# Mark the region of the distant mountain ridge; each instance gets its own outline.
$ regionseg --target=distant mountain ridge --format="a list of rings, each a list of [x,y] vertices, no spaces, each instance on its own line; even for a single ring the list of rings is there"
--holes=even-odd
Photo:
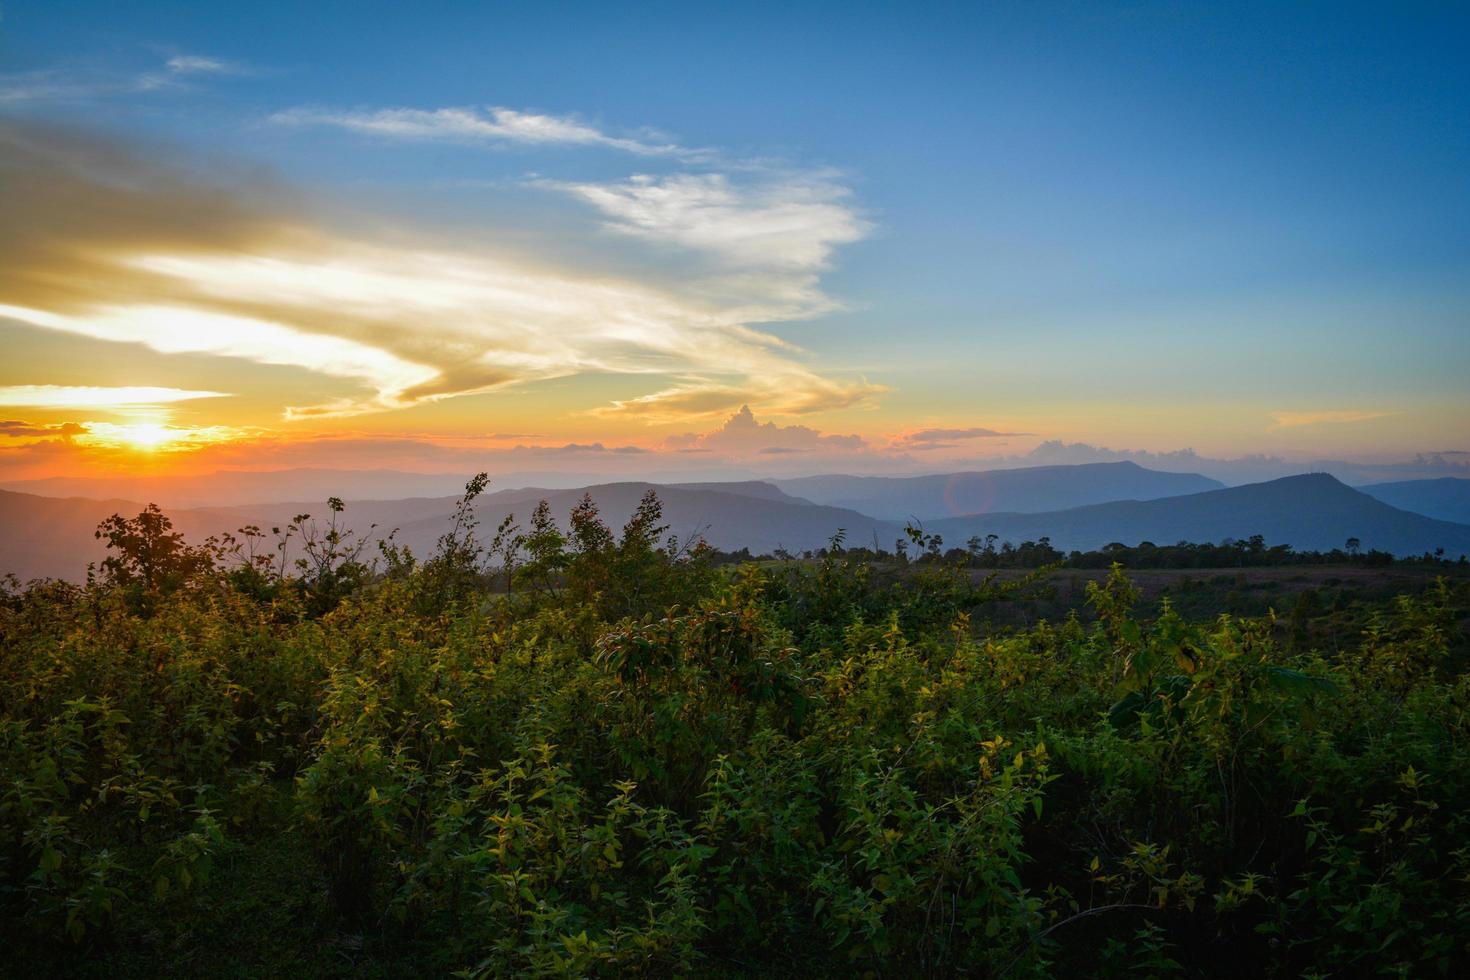
[[[782,548],[795,552],[823,547],[840,527],[852,542],[877,540],[890,548],[902,528],[847,509],[822,506],[791,498],[773,486],[747,483],[674,485],[624,481],[566,490],[527,488],[488,494],[479,500],[475,513],[486,536],[510,513],[525,528],[535,504],[544,498],[563,527],[570,511],[586,492],[594,497],[608,525],[618,532],[649,488],[658,492],[669,532],[683,539],[699,534],[717,548],[732,551],[745,547],[758,554]],[[13,573],[23,580],[42,576],[80,580],[89,561],[99,561],[106,552],[92,535],[97,523],[114,513],[137,514],[145,503],[122,499],[53,498],[0,490],[0,574]],[[395,540],[421,557],[430,553],[446,528],[457,497],[349,501],[345,514],[347,527],[380,538],[397,529]],[[284,527],[296,514],[309,513],[322,522],[328,514],[325,503],[287,502],[234,507],[164,508],[176,528],[192,542],[253,523],[269,534],[272,527]]]
[[[823,504],[851,508],[885,520],[934,519],[992,512],[1039,513],[1119,500],[1148,500],[1224,488],[1221,482],[1195,474],[1151,470],[1127,461],[949,473],[914,477],[818,476],[773,481],[782,491]]]
[[[1260,483],[1150,501],[1119,501],[1041,514],[994,513],[926,522],[926,529],[943,535],[948,543],[993,533],[1007,541],[1036,540],[1046,535],[1059,550],[1094,550],[1115,542],[1134,545],[1146,540],[1168,545],[1179,541],[1212,542],[1261,534],[1272,544],[1288,543],[1298,550],[1327,550],[1343,547],[1349,537],[1359,539],[1362,549],[1379,549],[1401,555],[1416,555],[1442,547],[1451,558],[1470,553],[1470,525],[1437,520],[1394,507],[1346,485],[1327,474],[1307,474]]]
[[[1046,537],[1062,551],[1098,549],[1110,543],[1214,542],[1260,534],[1273,544],[1290,544],[1299,550],[1331,550],[1356,537],[1363,547],[1412,556],[1443,547],[1451,559],[1470,554],[1470,524],[1443,521],[1399,509],[1321,473],[1150,500],[1124,500],[1038,513],[994,512],[924,521],[927,531],[942,534],[949,548],[992,533],[1014,543]],[[665,523],[681,540],[700,533],[718,549],[763,554],[782,548],[794,553],[823,547],[840,528],[851,546],[876,544],[888,550],[903,533],[903,523],[795,497],[776,485],[757,481],[663,485],[634,481],[567,489],[524,488],[489,493],[479,500],[476,513],[485,537],[510,513],[525,527],[538,500],[546,499],[560,523],[586,492],[597,501],[605,521],[617,532],[647,490],[654,489],[663,501]],[[0,574],[81,580],[88,561],[100,560],[105,551],[92,535],[97,523],[114,513],[136,514],[145,504],[127,499],[54,498],[0,490]],[[455,496],[349,502],[346,513],[348,527],[380,537],[397,528],[397,540],[421,557],[430,553],[447,526]],[[233,507],[164,509],[191,542],[252,523],[265,530],[288,523],[299,512],[325,517],[325,503],[286,502]]]
[[[1446,477],[1442,478],[1389,482],[1362,486],[1358,489],[1390,505],[1441,520],[1470,524],[1470,479]]]

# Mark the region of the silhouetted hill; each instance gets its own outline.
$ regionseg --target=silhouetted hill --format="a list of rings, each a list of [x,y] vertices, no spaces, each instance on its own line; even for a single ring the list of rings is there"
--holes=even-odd
[[[1409,556],[1442,547],[1452,557],[1470,553],[1470,525],[1441,521],[1399,509],[1347,486],[1328,474],[1309,474],[1244,486],[1149,501],[1121,501],[1041,514],[994,513],[926,522],[926,529],[943,535],[947,544],[961,544],[972,535],[998,534],[1002,540],[1018,542],[1049,536],[1054,546],[1065,551],[1098,549],[1116,541],[1133,546],[1145,540],[1164,545],[1180,541],[1213,542],[1262,534],[1270,544],[1288,543],[1298,550],[1326,550],[1343,547],[1349,536],[1358,538],[1364,550],[1377,549]]]
[[[879,541],[890,548],[902,527],[846,509],[818,505],[792,498],[766,483],[733,484],[743,492],[728,492],[729,484],[660,485],[643,482],[622,482],[568,490],[509,491],[486,496],[476,509],[482,528],[493,529],[506,514],[513,512],[524,527],[536,502],[544,498],[563,527],[569,512],[585,493],[592,494],[609,526],[618,532],[648,488],[656,490],[663,504],[665,525],[682,540],[700,532],[714,546],[727,551],[747,547],[754,553],[768,553],[778,548],[798,551],[825,546],[837,529],[845,529],[849,543],[870,543],[875,532]],[[441,515],[403,525],[398,536],[418,553],[421,547],[430,547],[444,529],[443,519],[450,512],[447,506]]]
[[[850,508],[887,520],[931,519],[994,512],[1038,513],[1118,500],[1148,500],[1223,488],[1220,482],[1195,474],[1154,471],[1127,461],[1089,464],[1048,466],[906,477],[819,476],[773,481],[781,490],[818,503]]]
[[[1447,477],[1443,478],[1380,483],[1357,487],[1363,492],[1395,507],[1441,520],[1470,524],[1470,479]]]
[[[757,480],[748,481],[716,482],[673,483],[668,486],[691,490],[706,490],[754,497],[788,503],[811,505],[813,501],[788,494],[773,482]]]
[[[198,475],[91,478],[62,477],[3,482],[4,489],[52,497],[110,498],[151,501],[166,507],[235,507],[266,503],[287,503],[305,500],[320,501],[334,495],[347,500],[393,500],[414,497],[445,497],[461,491],[471,473],[421,473],[379,469],[288,468],[276,470],[224,470]],[[564,488],[589,484],[598,478],[590,474],[533,472],[494,473],[495,486],[551,485]]]
[[[926,529],[942,534],[950,547],[990,533],[1015,543],[1047,537],[1061,550],[1092,550],[1113,542],[1212,542],[1261,534],[1272,544],[1288,543],[1301,550],[1330,550],[1356,536],[1364,548],[1413,555],[1443,547],[1451,557],[1470,553],[1470,525],[1442,521],[1398,509],[1321,473],[1238,487],[1144,501],[1119,501],[1040,513],[1001,512],[925,521]],[[525,526],[536,503],[544,497],[561,523],[585,491],[595,498],[607,523],[617,532],[650,487],[659,493],[670,532],[684,539],[701,532],[718,549],[769,553],[781,547],[793,552],[822,547],[840,527],[851,545],[891,545],[902,533],[902,523],[876,519],[853,510],[804,501],[765,483],[659,485],[625,481],[568,490],[530,488],[487,494],[476,507],[484,539],[508,513]],[[83,578],[87,562],[103,557],[103,548],[92,536],[97,523],[114,513],[136,515],[145,504],[125,499],[52,498],[0,490],[0,573],[12,572],[24,579],[39,577]],[[350,501],[344,518],[352,529],[378,537],[398,528],[397,540],[421,557],[430,553],[447,525],[456,497]],[[164,508],[190,542],[253,523],[268,532],[303,512],[325,520],[326,504],[293,502],[207,508]]]
[[[715,547],[730,551],[748,546],[753,553],[768,553],[778,548],[798,551],[823,547],[839,528],[847,530],[849,542],[871,543],[874,535],[889,548],[902,528],[849,510],[817,505],[789,497],[772,485],[756,483],[673,485],[628,482],[565,490],[534,488],[503,491],[482,496],[476,509],[483,538],[488,539],[504,516],[513,513],[524,528],[536,503],[544,497],[563,528],[568,514],[586,491],[595,498],[608,525],[618,532],[648,488],[656,489],[664,506],[665,524],[682,540],[700,532]],[[143,502],[121,499],[52,498],[0,490],[0,574],[11,572],[23,579],[53,577],[81,580],[88,561],[100,560],[106,552],[93,536],[96,525],[111,514],[135,515],[145,507]],[[397,528],[396,540],[421,557],[430,554],[447,525],[456,497],[349,501],[344,522],[355,531],[380,538]],[[310,514],[322,523],[330,515],[324,502],[285,502],[233,507],[163,509],[191,543],[253,523],[269,534],[272,527],[284,527],[297,514]]]

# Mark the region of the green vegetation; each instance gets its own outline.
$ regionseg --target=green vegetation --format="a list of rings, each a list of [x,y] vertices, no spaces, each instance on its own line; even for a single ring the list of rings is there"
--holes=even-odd
[[[1470,956],[1470,682],[1463,629],[1470,590],[1461,578],[1378,603],[1351,623],[1314,593],[1273,615],[1196,619],[1163,602],[1149,607],[1120,568],[1086,585],[1087,609],[1024,628],[982,629],[991,609],[1046,590],[1043,575],[979,576],[962,562],[879,563],[834,545],[816,560],[719,565],[699,543],[667,540],[651,495],[619,534],[584,500],[564,534],[544,508],[482,542],[472,512],[477,479],[435,554],[421,560],[384,538],[373,564],[336,503],[324,529],[305,515],[269,545],[258,530],[191,548],[154,512],[104,524],[113,558],[87,586],[9,582],[0,600],[0,934],[9,973],[24,975],[696,975],[1269,976],[1458,975]]]
[[[1392,566],[1442,569],[1470,567],[1470,558],[1447,559],[1442,548],[1416,556],[1397,558],[1390,552],[1375,549],[1363,552],[1357,538],[1346,539],[1345,547],[1328,551],[1299,551],[1286,544],[1268,546],[1262,534],[1216,544],[1185,542],[1161,546],[1145,540],[1134,547],[1116,542],[1097,550],[1062,552],[1053,546],[1048,536],[1015,544],[994,534],[970,538],[964,548],[944,548],[944,537],[910,526],[907,540],[896,541],[893,550],[861,548],[845,550],[846,555],[865,557],[877,562],[893,561],[942,562],[980,569],[1032,569],[1050,567],[1082,569],[1106,569],[1117,563],[1133,569],[1187,569],[1252,568],[1325,565],[1376,568]],[[759,560],[746,549],[735,552],[714,552],[713,559],[721,564]],[[826,548],[802,554],[807,559],[824,557]]]

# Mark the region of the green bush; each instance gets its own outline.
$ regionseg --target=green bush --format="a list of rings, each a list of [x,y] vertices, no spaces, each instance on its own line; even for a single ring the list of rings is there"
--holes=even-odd
[[[242,563],[172,545],[190,564],[148,577],[124,568],[82,587],[11,583],[0,598],[0,933],[19,972],[213,972],[226,966],[205,947],[214,908],[239,909],[239,930],[283,904],[301,921],[229,948],[229,973],[336,973],[506,975],[990,975],[1414,976],[1458,974],[1470,953],[1470,680],[1463,661],[1464,582],[1399,599],[1332,657],[1309,648],[1303,617],[1189,621],[1167,606],[1140,619],[1137,594],[1120,571],[1089,593],[1096,618],[978,636],[970,614],[1025,594],[1031,580],[1004,586],[939,561],[884,566],[832,547],[819,560],[713,568],[697,548],[666,541],[652,497],[618,536],[584,502],[564,536],[544,513],[480,549],[468,510],[424,562],[390,548],[388,568],[375,572],[334,524],[321,561]]]

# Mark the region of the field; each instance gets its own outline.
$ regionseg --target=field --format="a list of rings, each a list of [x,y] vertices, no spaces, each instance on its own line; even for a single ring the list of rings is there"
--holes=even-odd
[[[9,583],[0,599],[0,932],[10,976],[770,976],[1457,976],[1470,960],[1470,658],[1465,632],[1470,580],[1457,569],[1312,567],[979,574],[946,561],[878,564],[840,551],[809,560],[716,566],[700,547],[666,541],[654,498],[620,532],[583,505],[565,535],[543,515],[514,540],[478,534],[467,508],[428,557],[386,549],[374,566],[346,535],[323,535],[292,570],[224,548],[191,548],[148,514],[112,527],[113,560],[87,586]]]

